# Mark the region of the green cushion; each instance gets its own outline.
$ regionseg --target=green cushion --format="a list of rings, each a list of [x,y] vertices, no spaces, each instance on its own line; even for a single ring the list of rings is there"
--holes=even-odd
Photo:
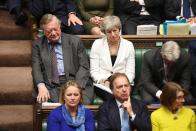
[[[143,56],[146,51],[150,49],[151,48],[136,48],[135,51],[135,80],[134,81],[136,85],[139,80],[141,72],[141,68],[143,59]]]
[[[47,131],[47,119],[44,119],[42,122],[42,131]]]

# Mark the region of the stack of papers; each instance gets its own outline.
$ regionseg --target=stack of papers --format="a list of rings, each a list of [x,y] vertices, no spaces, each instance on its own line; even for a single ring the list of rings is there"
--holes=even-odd
[[[191,24],[189,29],[191,33],[192,34],[196,34],[196,23],[192,24]]]
[[[157,35],[157,26],[153,25],[138,25],[137,28],[137,35]]]
[[[187,23],[177,23],[175,24],[167,24],[167,35],[188,35],[189,33],[189,24]]]

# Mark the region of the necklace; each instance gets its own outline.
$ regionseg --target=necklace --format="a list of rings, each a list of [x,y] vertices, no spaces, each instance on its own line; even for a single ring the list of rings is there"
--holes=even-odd
[[[111,43],[113,44],[109,43],[108,44],[109,50],[111,55],[117,55],[119,49],[120,43],[118,42],[116,43]]]
[[[177,120],[178,118],[178,114],[180,111],[180,109],[176,109],[178,110],[174,113],[171,112],[171,114],[173,118],[173,120]]]
[[[168,113],[169,113],[173,120],[177,120],[178,119],[178,115],[180,111],[180,109],[178,109],[173,113],[171,110],[167,109]]]

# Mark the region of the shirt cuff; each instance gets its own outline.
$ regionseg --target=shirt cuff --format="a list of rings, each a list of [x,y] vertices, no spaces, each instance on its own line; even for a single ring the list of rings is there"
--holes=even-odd
[[[136,114],[132,113],[131,114],[131,121],[135,121],[134,120],[136,116]]]
[[[69,11],[68,16],[72,14],[76,15],[76,13],[74,12],[70,12]]]
[[[160,96],[162,93],[161,89],[160,91],[159,89],[156,93],[156,97],[160,99]]]
[[[139,4],[144,6],[145,5],[144,0],[138,0]]]
[[[38,86],[36,87],[40,88],[45,87],[45,83],[40,83],[36,85]]]

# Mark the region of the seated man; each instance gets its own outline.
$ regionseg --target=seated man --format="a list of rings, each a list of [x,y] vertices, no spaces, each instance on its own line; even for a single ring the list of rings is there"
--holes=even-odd
[[[130,96],[131,92],[131,88],[129,80],[127,76],[123,73],[115,73],[111,76],[110,87],[114,96],[114,98],[107,101],[103,103],[100,107],[98,115],[98,131],[128,131],[132,130],[143,131],[151,131],[151,126],[149,113],[146,105],[142,102],[131,98]]]
[[[191,92],[194,98],[196,99],[196,40],[192,40],[189,44],[189,49],[190,57],[191,71],[191,81],[192,79],[191,84]],[[195,102],[196,104],[196,101]]]
[[[189,54],[183,50],[182,49],[181,51],[179,46],[176,42],[172,41],[167,41],[169,42],[164,43],[162,47],[163,48],[156,48],[146,52],[144,55],[142,67],[141,72],[141,77],[138,86],[142,99],[148,103],[148,104],[155,103],[159,103],[159,99],[162,92],[162,88],[166,82],[172,81],[177,83],[181,85],[186,91],[189,91],[190,85],[190,73],[189,58]],[[185,103],[188,104],[192,104],[194,100],[193,101],[193,97],[189,94],[186,99]]]
[[[136,34],[137,26],[140,25],[154,25],[159,26],[159,25],[162,21],[161,12],[162,14],[163,4],[163,0],[114,0],[114,7],[115,15],[116,15],[121,19],[122,25],[122,34],[127,34],[132,35]]]
[[[24,0],[7,0],[7,3],[6,4],[9,10],[10,14],[16,15],[15,16],[15,24],[18,25],[23,25],[28,19],[27,15],[22,9],[23,4],[24,6]]]
[[[93,90],[92,81],[90,78],[89,63],[87,55],[84,46],[81,41],[77,36],[61,33],[60,27],[61,23],[59,19],[54,15],[50,14],[46,14],[41,18],[40,24],[43,29],[45,35],[38,40],[34,41],[32,49],[32,72],[35,89],[34,87],[33,97],[37,97],[37,102],[47,102],[50,98],[50,101],[55,102],[59,102],[59,95],[62,85],[68,80],[77,80],[81,84],[83,96],[83,100],[84,104],[90,104],[92,101],[94,91]]]
[[[189,20],[187,21],[191,21],[191,17],[192,17],[196,16],[196,0],[165,0],[164,5],[164,11],[166,19],[167,20],[176,20],[177,15],[178,16],[182,16],[187,19]]]
[[[75,3],[71,0],[29,0],[28,7],[33,16],[39,21],[44,14],[49,13],[50,13],[57,16],[61,21],[62,23],[61,28],[63,33],[64,32],[70,34],[75,34],[77,35],[82,34],[84,33],[83,24],[81,20],[80,19],[79,11],[78,10]]]

